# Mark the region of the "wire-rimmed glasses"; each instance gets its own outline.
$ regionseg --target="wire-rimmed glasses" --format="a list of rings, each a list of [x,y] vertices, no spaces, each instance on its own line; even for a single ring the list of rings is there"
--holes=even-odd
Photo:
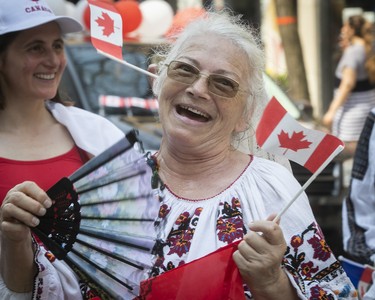
[[[239,83],[232,79],[226,76],[219,74],[210,74],[208,75],[202,74],[198,68],[188,63],[180,61],[175,60],[165,65],[168,67],[167,72],[167,76],[172,79],[178,82],[188,85],[192,84],[201,77],[206,77],[208,82],[208,90],[214,94],[222,97],[229,98],[235,97],[238,91],[242,91],[239,87]]]

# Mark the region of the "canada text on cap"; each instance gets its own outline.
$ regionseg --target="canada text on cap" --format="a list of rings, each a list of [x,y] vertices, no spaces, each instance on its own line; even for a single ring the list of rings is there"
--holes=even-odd
[[[44,0],[0,0],[0,35],[12,32],[29,29],[44,24],[54,21],[57,22],[61,29],[62,34],[77,32],[82,30],[82,25],[76,20],[70,17],[64,16],[56,16]]]

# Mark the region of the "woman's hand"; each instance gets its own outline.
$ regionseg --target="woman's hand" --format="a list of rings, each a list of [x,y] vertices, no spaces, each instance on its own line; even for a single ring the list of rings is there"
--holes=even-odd
[[[352,91],[356,84],[357,77],[356,74],[356,70],[346,66],[342,72],[342,77],[341,82],[334,97],[331,102],[329,107],[327,111],[323,117],[321,122],[327,129],[332,130],[332,125],[335,115],[339,108],[343,106],[347,100],[348,96]]]
[[[335,113],[330,111],[327,111],[323,117],[321,122],[327,129],[331,130],[334,117]]]
[[[248,286],[253,296],[257,299],[294,299],[295,292],[282,268],[282,262],[287,246],[281,229],[278,223],[274,222],[275,215],[270,215],[267,220],[255,221],[249,225],[250,231],[245,235],[243,240],[239,243],[237,251],[233,254],[233,258],[237,265],[244,281]]]
[[[0,215],[2,238],[7,240],[10,242],[20,242],[25,240],[30,234],[30,227],[34,227],[38,225],[39,221],[38,217],[42,216],[46,213],[46,209],[52,205],[52,202],[44,191],[33,182],[27,181],[17,185],[8,192],[1,206]]]
[[[36,275],[37,269],[34,263],[34,249],[32,245],[32,241],[30,227],[36,227],[39,223],[39,217],[46,213],[46,209],[52,205],[52,202],[44,191],[33,182],[24,182],[9,190],[3,202],[0,210],[1,232],[1,245],[0,268],[3,279],[8,289],[21,293],[31,292],[33,288],[33,279]]]

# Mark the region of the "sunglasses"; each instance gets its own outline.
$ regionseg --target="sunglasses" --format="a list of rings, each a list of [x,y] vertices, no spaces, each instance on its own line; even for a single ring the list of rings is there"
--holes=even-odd
[[[223,75],[215,74],[206,75],[201,73],[199,69],[196,67],[187,63],[179,61],[171,61],[167,66],[167,76],[171,79],[184,84],[188,85],[192,84],[201,77],[206,77],[208,82],[208,90],[212,93],[219,96],[227,98],[235,97],[238,91],[242,91],[239,87],[239,83],[232,79]]]

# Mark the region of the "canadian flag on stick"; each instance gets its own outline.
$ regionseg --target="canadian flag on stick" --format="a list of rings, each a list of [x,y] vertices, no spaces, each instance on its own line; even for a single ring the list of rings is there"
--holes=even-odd
[[[287,112],[274,96],[267,106],[261,119],[256,131],[256,137],[258,145],[263,149],[278,156],[283,156],[303,166],[314,173],[323,165],[324,167],[339,153],[343,150],[344,144],[341,140],[334,136],[320,131],[306,128],[299,123],[290,115]]]
[[[99,53],[109,58],[138,71],[152,77],[157,77],[157,75],[127,62],[123,58],[122,51],[123,41],[122,30],[123,20],[121,15],[111,3],[93,0],[88,0],[90,11],[90,21],[91,41],[93,45]]]
[[[282,215],[311,183],[336,155],[344,149],[344,143],[339,139],[332,135],[319,131],[306,128],[299,123],[290,115],[287,112],[274,96],[268,104],[258,125],[256,131],[256,137],[258,145],[263,149],[271,153],[279,156],[283,156],[305,167],[313,173],[309,179],[276,217],[274,221],[279,220]]]
[[[122,52],[122,46],[123,42],[122,35],[122,19],[120,14],[116,10],[114,6],[109,3],[104,2],[100,1],[89,0],[90,12],[90,22],[91,40],[94,47],[119,59],[123,59]]]

